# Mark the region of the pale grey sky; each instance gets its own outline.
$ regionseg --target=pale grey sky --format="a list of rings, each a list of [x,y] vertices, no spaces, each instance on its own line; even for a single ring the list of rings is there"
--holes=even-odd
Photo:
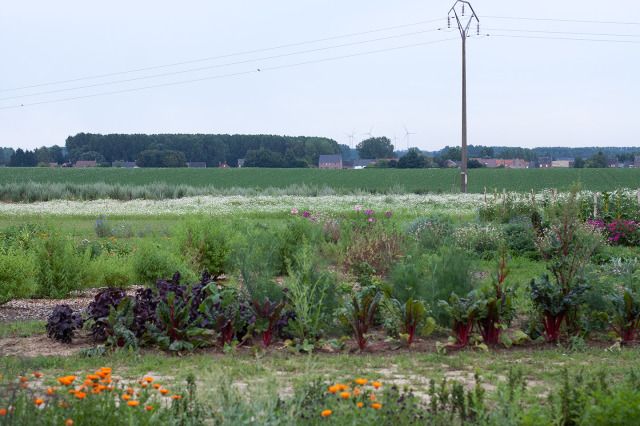
[[[340,143],[350,143],[346,135],[355,129],[357,142],[368,134],[398,138],[396,148],[406,148],[404,125],[415,134],[410,136],[410,145],[429,150],[460,144],[461,43],[458,32],[436,31],[447,26],[446,14],[455,1],[326,0],[321,2],[281,1],[113,1],[108,2],[7,0],[0,5],[0,145],[32,149],[39,146],[64,145],[66,137],[80,132],[111,133],[254,133],[332,137]],[[616,0],[604,2],[592,0],[482,1],[470,1],[481,21],[481,33],[491,36],[467,40],[469,144],[520,146],[640,146],[637,127],[640,103],[640,25],[499,18],[506,17],[595,21],[640,22],[640,3]],[[613,42],[498,37],[500,35],[609,40]],[[12,89],[76,79],[84,80],[17,90]],[[189,63],[130,73],[122,72],[185,62]],[[329,38],[333,39],[276,49],[271,48]]]

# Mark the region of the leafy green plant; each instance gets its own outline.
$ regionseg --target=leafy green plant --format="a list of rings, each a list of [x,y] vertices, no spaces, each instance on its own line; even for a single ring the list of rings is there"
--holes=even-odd
[[[107,345],[116,348],[129,349],[138,350],[138,344],[134,328],[135,324],[134,309],[136,304],[135,299],[128,297],[124,297],[117,307],[110,305],[110,312],[108,317],[102,320],[105,324],[104,330],[107,335]]]
[[[239,299],[240,294],[237,290],[230,288],[210,295],[200,304],[199,311],[204,315],[205,327],[210,328],[216,331],[219,346],[223,348],[227,345],[231,344],[234,339],[240,340],[239,334],[246,329],[251,316],[251,311],[246,307],[245,302]]]
[[[133,264],[133,269],[134,275],[139,282],[147,285],[152,284],[157,280],[171,275],[174,271],[180,269],[178,263],[166,249],[157,244],[155,245],[144,245],[138,250],[134,257]]]
[[[47,333],[49,338],[70,344],[74,335],[74,331],[78,329],[82,329],[83,323],[82,316],[78,313],[74,313],[68,305],[57,305],[48,319],[46,326]]]
[[[463,299],[453,292],[448,301],[440,301],[439,303],[449,315],[452,321],[452,335],[456,340],[456,344],[446,345],[450,347],[461,347],[466,346],[469,342],[473,328],[476,322],[476,318],[480,308],[478,298],[477,291],[473,290]]]
[[[9,248],[6,253],[0,253],[0,305],[15,298],[27,298],[35,292],[36,286],[33,277],[33,270],[32,257],[26,251],[15,248]]]
[[[271,301],[267,298],[265,298],[263,303],[261,303],[255,298],[251,303],[251,308],[256,318],[254,323],[250,327],[250,331],[262,334],[262,340],[261,344],[263,348],[269,347],[272,341],[276,331],[276,327],[283,313],[285,306],[284,301],[276,302]]]
[[[39,243],[35,253],[35,280],[37,285],[36,296],[47,298],[63,298],[67,296],[70,291],[79,289],[82,266],[82,259],[76,255],[74,243],[70,238],[54,234],[44,237]]]
[[[148,324],[148,333],[145,339],[155,342],[162,349],[176,352],[185,350],[190,351],[206,343],[205,335],[206,330],[198,326],[200,320],[193,321],[190,319],[191,293],[191,286],[184,298],[177,298],[175,292],[170,292],[167,296],[166,301],[162,299],[158,302],[157,309],[157,315],[160,325]]]
[[[416,336],[427,336],[435,330],[436,324],[435,320],[429,316],[429,312],[425,307],[423,302],[409,298],[405,304],[400,303],[397,299],[386,299],[383,303],[390,315],[400,337],[410,346],[415,340]]]
[[[350,299],[344,298],[342,300],[343,311],[339,314],[339,318],[343,324],[348,325],[352,331],[357,345],[360,350],[364,350],[368,347],[368,343],[371,338],[369,331],[373,323],[374,316],[382,298],[383,293],[379,292],[374,295],[367,294],[363,296],[355,295],[351,296]]]
[[[610,325],[613,330],[624,343],[637,340],[640,330],[640,297],[637,292],[625,288],[619,293],[614,293],[611,297],[613,312],[612,318],[607,316]]]

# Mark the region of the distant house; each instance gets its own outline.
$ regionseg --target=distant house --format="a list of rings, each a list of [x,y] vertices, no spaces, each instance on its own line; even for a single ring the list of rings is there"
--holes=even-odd
[[[219,166],[217,167],[222,168],[230,168],[230,166],[225,162],[227,161],[221,161],[223,162],[219,162]]]
[[[187,162],[188,169],[189,168],[206,168],[206,162]]]
[[[539,157],[538,163],[540,168],[552,168],[553,164],[553,162],[552,157]]]
[[[527,168],[527,164],[524,160],[520,159],[496,159],[496,167],[498,167],[503,166],[504,168],[513,169],[520,169]]]
[[[97,161],[95,160],[91,160],[93,161],[78,161],[72,166],[75,168],[95,167],[97,166]]]
[[[244,166],[244,159],[238,159],[237,164],[238,162],[238,168],[240,168]]]
[[[342,156],[338,154],[339,155],[320,155],[319,160],[318,167],[321,169],[342,169],[343,167],[342,160]]]
[[[456,168],[460,167],[461,163],[459,162],[454,161],[450,159],[447,159],[444,164],[445,164],[445,167],[450,168]]]
[[[618,166],[618,161],[617,157],[615,158],[607,158],[606,160],[606,164],[607,168],[617,168]]]
[[[623,168],[634,168],[634,162],[632,161],[624,161],[623,163],[619,163],[618,166],[618,167]]]
[[[636,168],[640,168],[640,156],[635,156],[634,158],[633,167]]]
[[[540,163],[536,161],[530,161],[532,162],[528,162],[527,167],[528,168],[540,168]]]
[[[49,165],[49,167],[58,167],[58,163],[54,162],[50,162]]]
[[[115,161],[117,162],[112,162],[112,167],[129,168],[138,168],[138,167],[135,162],[131,162]]]
[[[471,158],[469,158],[469,161],[475,160],[481,164],[486,166],[488,168],[496,168],[497,166],[497,160],[495,159],[472,158]]]
[[[573,168],[574,158],[557,158],[557,160],[552,161],[552,167],[557,168]]]

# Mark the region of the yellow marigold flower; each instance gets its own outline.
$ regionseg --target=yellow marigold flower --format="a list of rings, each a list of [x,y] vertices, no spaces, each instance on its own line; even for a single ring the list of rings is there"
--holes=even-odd
[[[135,406],[139,405],[139,401],[127,401],[127,404],[130,406]]]
[[[176,399],[181,399],[181,396],[179,395],[173,395],[171,396],[172,398],[178,400]]]
[[[360,385],[364,385],[369,381],[366,379],[356,379],[355,382]]]
[[[127,394],[126,394],[122,396],[122,399],[127,400],[131,399],[131,396]]]
[[[34,402],[36,405],[40,405],[43,401],[44,403],[44,400],[40,398],[36,399],[35,398]]]
[[[82,399],[86,397],[86,393],[82,392],[77,392],[75,395],[77,398]]]
[[[153,378],[149,377],[145,377],[143,380],[149,383],[153,382],[154,380]]]
[[[374,403],[373,402],[372,407],[377,410],[381,408],[383,406],[379,403]]]
[[[382,384],[381,382],[373,382],[371,383],[376,389],[378,388],[383,385]]]
[[[74,423],[75,422],[71,419],[67,419],[69,420],[66,420],[65,425],[68,426],[72,426]]]
[[[332,393],[335,393],[340,389],[336,386],[330,386],[328,390]]]
[[[358,408],[362,408],[363,407],[363,403],[362,402],[358,402],[357,405]]]
[[[43,375],[42,373],[38,372],[34,372],[33,375],[37,378],[42,377]]]
[[[332,410],[325,410],[321,412],[321,416],[323,417],[327,417],[332,414]]]
[[[341,392],[340,395],[343,399],[348,399],[351,395],[351,393],[347,392]]]

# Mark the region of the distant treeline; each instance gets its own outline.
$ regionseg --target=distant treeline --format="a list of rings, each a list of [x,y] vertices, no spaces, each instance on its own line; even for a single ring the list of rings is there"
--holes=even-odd
[[[107,135],[84,133],[66,138],[66,148],[69,161],[74,162],[80,159],[96,159],[100,162],[129,161],[136,161],[142,157],[149,158],[148,151],[177,151],[183,153],[187,162],[206,162],[208,167],[217,167],[220,162],[225,162],[232,167],[236,167],[239,159],[247,159],[244,166],[270,167],[280,167],[284,164],[297,167],[306,167],[317,164],[319,155],[326,154],[338,154],[342,151],[337,142],[331,139],[319,137],[295,137],[271,135],[182,134],[159,134],[155,135],[135,134],[111,134]],[[263,165],[259,163],[262,158],[270,163]]]
[[[550,157],[554,160],[561,158],[571,158],[580,157],[584,159],[588,158],[601,152],[605,157],[610,158],[617,157],[619,161],[633,161],[635,155],[640,155],[640,147],[578,147],[574,148],[568,147],[539,147],[531,149],[527,148],[496,146],[468,145],[467,150],[469,158],[470,157],[509,159],[519,158],[528,161],[538,161],[540,157]],[[451,147],[447,146],[437,151],[422,151],[432,156],[458,160],[454,155],[461,150],[459,147]]]

